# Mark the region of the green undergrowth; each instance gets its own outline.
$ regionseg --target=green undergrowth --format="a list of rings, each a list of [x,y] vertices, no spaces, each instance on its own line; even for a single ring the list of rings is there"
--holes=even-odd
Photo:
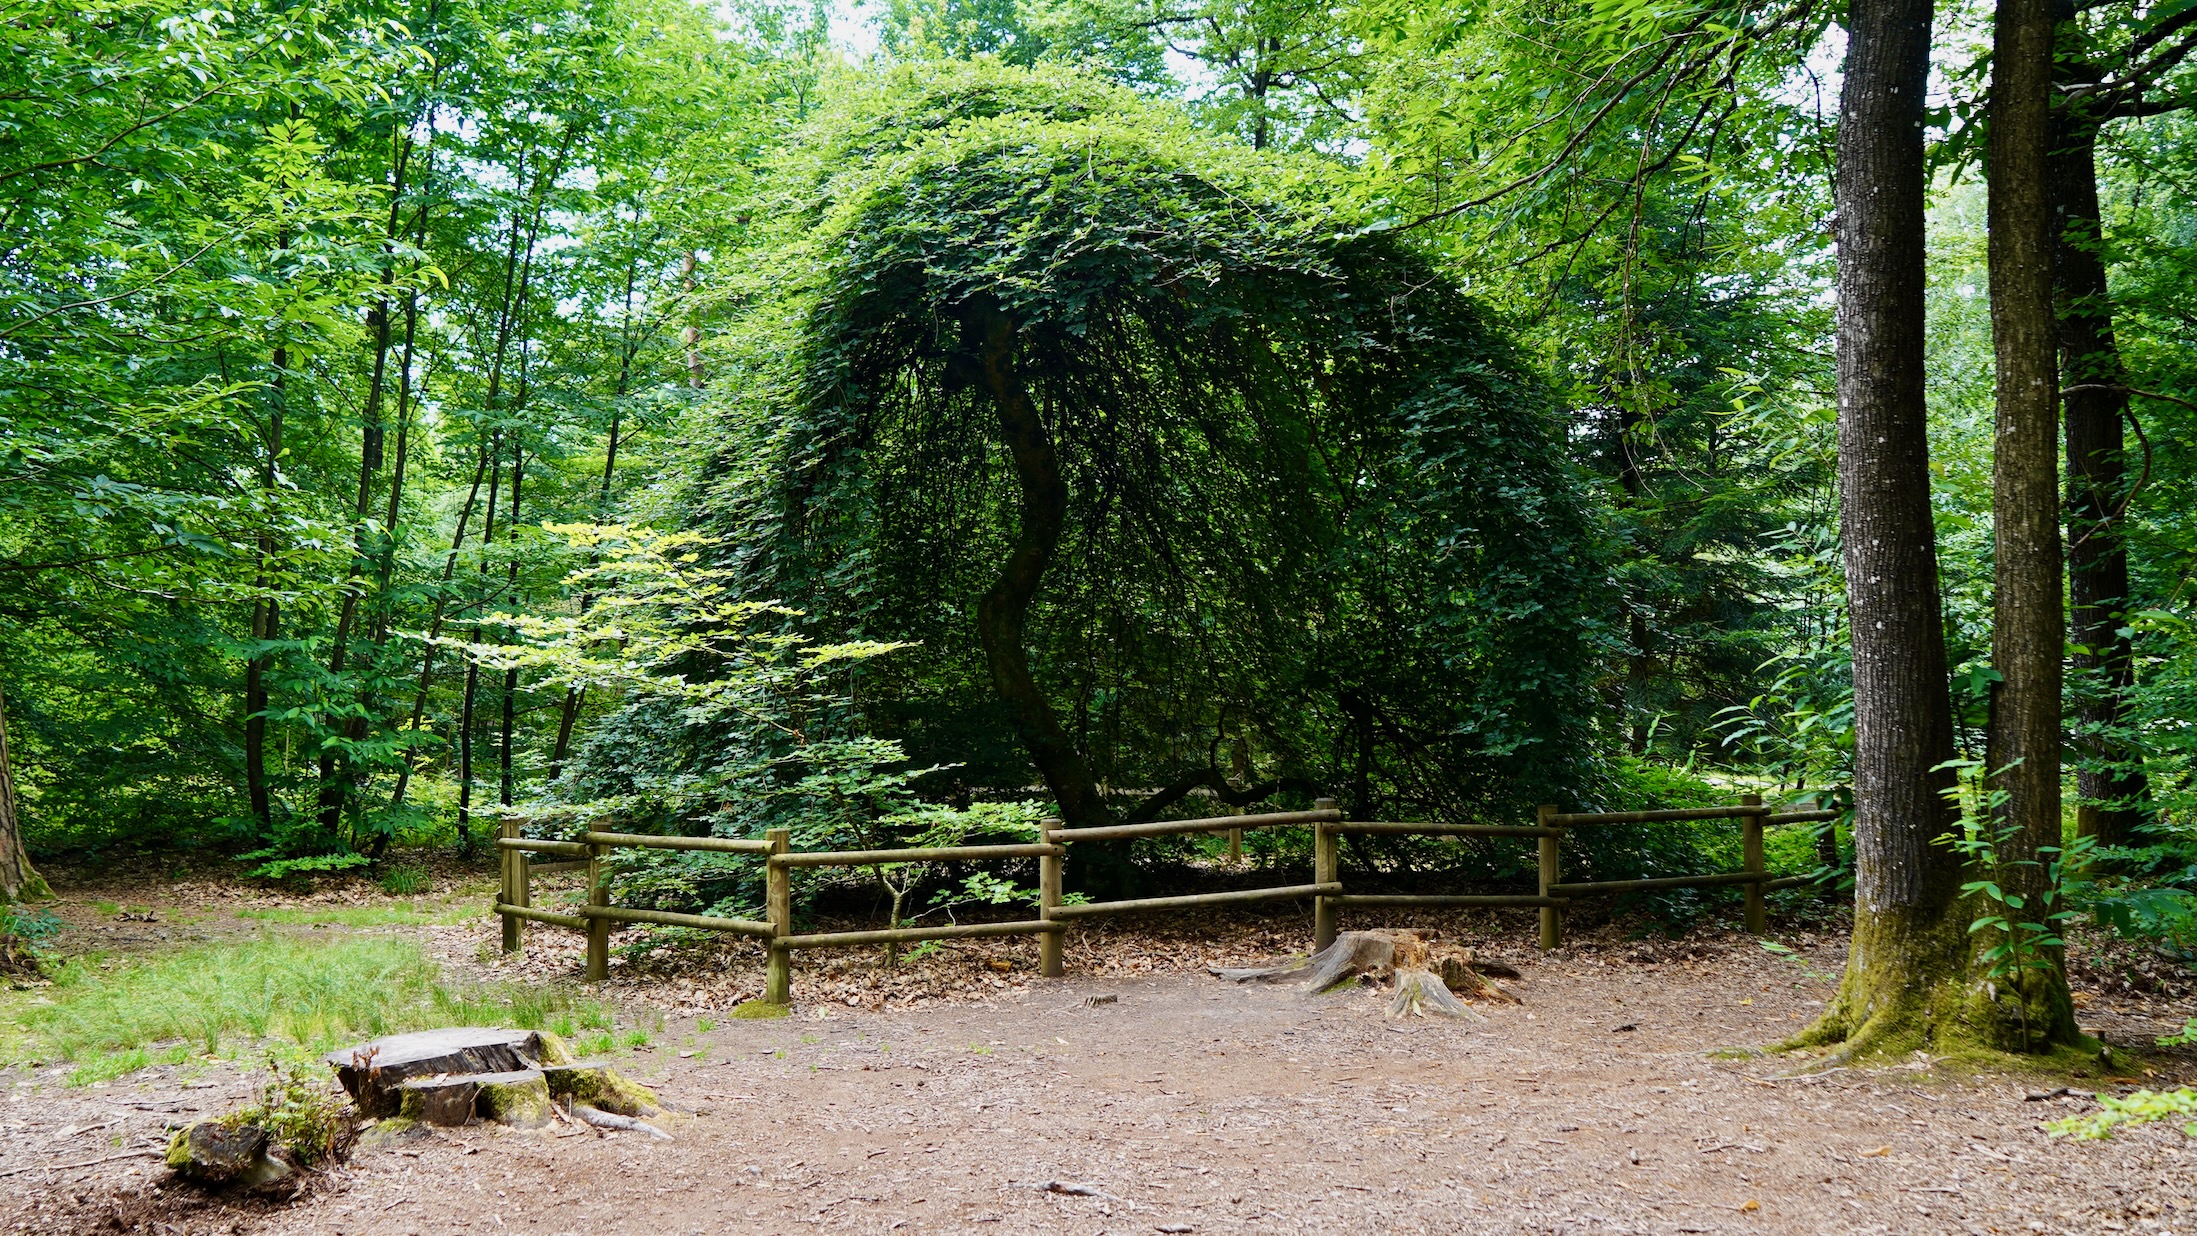
[[[484,912],[479,903],[414,903],[358,906],[251,908],[237,910],[236,918],[285,925],[325,925],[357,928],[400,925],[404,926],[454,924],[479,916]]]
[[[2161,1093],[2144,1088],[2122,1097],[2099,1094],[2100,1111],[2049,1122],[2045,1127],[2053,1136],[2071,1136],[2081,1139],[2103,1139],[2111,1137],[2115,1129],[2186,1117],[2197,1117],[2197,1092],[2186,1087]],[[2186,1136],[2197,1138],[2197,1120],[2187,1120],[2180,1126]]]
[[[104,1081],[158,1064],[181,1065],[275,1047],[294,1053],[321,1052],[355,1039],[418,1029],[467,1024],[612,1031],[615,1021],[601,1004],[556,987],[515,984],[468,986],[445,982],[436,963],[415,943],[399,939],[295,940],[268,933],[256,939],[200,947],[142,960],[71,959],[52,968],[52,984],[0,1000],[0,1066],[53,1061],[72,1063],[71,1084]]]

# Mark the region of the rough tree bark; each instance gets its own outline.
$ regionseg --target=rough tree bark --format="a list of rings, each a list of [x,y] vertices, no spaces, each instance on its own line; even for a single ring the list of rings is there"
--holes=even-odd
[[[32,866],[23,840],[13,780],[11,753],[8,745],[4,688],[0,688],[0,905],[49,896],[51,891]]]
[[[1004,312],[988,305],[971,312],[964,326],[985,389],[997,413],[1003,441],[1011,454],[1020,491],[1019,524],[1015,544],[996,582],[978,602],[976,624],[994,687],[1008,706],[1025,745],[1071,827],[1100,826],[1113,820],[1087,765],[1034,680],[1025,643],[1027,615],[1064,528],[1068,496],[1057,454],[1038,410],[1016,369],[1016,323]]]
[[[2124,429],[2127,401],[2102,254],[2095,151],[2101,121],[2090,108],[2063,92],[2055,110],[2050,172],[2057,231],[2054,255],[2068,474],[2066,520],[2071,639],[2075,669],[2085,680],[2073,703],[2082,728],[2077,741],[2085,758],[2078,770],[2077,832],[2104,845],[2128,845],[2148,789],[2142,770],[2129,768],[2127,745],[2115,735],[2126,722],[2127,696],[2133,685],[2133,649],[2122,620],[2131,588],[2127,552],[2117,513],[2127,496]],[[2100,77],[2096,67],[2072,55],[2058,60],[2063,86],[2090,85]],[[2073,21],[2073,7],[2062,4],[2058,16],[2062,24]]]
[[[2066,643],[2059,525],[2057,325],[2053,305],[2054,226],[2049,175],[2054,37],[2053,0],[1999,0],[1996,11],[1988,141],[1988,257],[1997,408],[1993,457],[1994,583],[1993,662],[2001,675],[1992,710],[1988,784],[2006,795],[1997,815],[1997,882],[2035,907],[2046,884],[2038,850],[2061,843],[2062,661]],[[2056,964],[2008,978],[2030,1011],[2017,1017],[2014,1032],[2048,1042],[2074,1042],[2077,1035],[2064,975]]]
[[[1922,124],[1933,12],[1931,0],[1854,0],[1848,15],[1849,40],[1840,107],[1835,188],[1839,295],[1837,350],[1840,505],[1853,646],[1856,909],[1848,965],[1838,997],[1796,1044],[1843,1043],[1849,1055],[1924,1047],[1955,1012],[1969,956],[1966,923],[1957,912],[1961,874],[1957,854],[1936,841],[1954,822],[1943,793],[1952,783],[1943,766],[1955,753],[1930,498],[1924,393],[1924,156]]]

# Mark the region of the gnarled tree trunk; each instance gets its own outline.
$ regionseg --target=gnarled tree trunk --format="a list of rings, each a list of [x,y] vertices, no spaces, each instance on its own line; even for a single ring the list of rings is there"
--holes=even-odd
[[[1015,543],[997,581],[978,602],[976,623],[994,687],[1009,708],[1023,742],[1070,826],[1096,826],[1112,822],[1112,815],[1096,787],[1088,765],[1062,726],[1031,673],[1025,639],[1028,612],[1061,537],[1069,498],[1055,449],[1036,405],[1015,368],[1016,324],[1004,311],[987,305],[972,312],[964,322],[965,334],[998,417],[1002,438],[1012,457],[1020,492],[1019,523]]]

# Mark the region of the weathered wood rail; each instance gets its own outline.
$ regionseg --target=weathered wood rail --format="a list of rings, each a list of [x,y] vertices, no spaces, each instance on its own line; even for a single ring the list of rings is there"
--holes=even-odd
[[[762,840],[586,831],[569,840],[524,839],[509,820],[496,843],[503,855],[502,886],[493,908],[502,918],[505,951],[523,948],[525,922],[579,929],[587,934],[586,973],[590,981],[607,978],[609,934],[615,923],[668,925],[749,936],[762,941],[768,953],[764,1001],[790,1002],[791,957],[794,951],[936,940],[1038,935],[1041,975],[1063,974],[1062,936],[1072,921],[1104,915],[1300,899],[1313,902],[1315,948],[1324,947],[1336,937],[1338,911],[1356,908],[1532,907],[1540,910],[1540,947],[1561,946],[1563,910],[1574,897],[1683,888],[1746,885],[1745,928],[1758,934],[1766,930],[1764,892],[1805,883],[1806,877],[1771,878],[1765,866],[1763,831],[1770,826],[1831,820],[1840,813],[1828,810],[1772,811],[1755,794],[1732,807],[1564,814],[1550,804],[1538,808],[1534,825],[1456,824],[1347,820],[1333,799],[1318,799],[1313,810],[1078,828],[1052,818],[1041,823],[1037,843],[795,853],[787,830],[771,830]],[[793,929],[791,875],[796,869],[993,860],[1035,857],[1039,866],[1039,905],[1036,919],[802,934]],[[1309,826],[1313,831],[1313,879],[1310,883],[1103,902],[1065,902],[1062,868],[1072,844],[1200,833],[1230,833],[1232,849],[1243,830]],[[1528,838],[1538,839],[1538,889],[1532,894],[1404,894],[1347,892],[1339,868],[1339,841],[1347,835]],[[602,859],[617,848],[760,855],[766,870],[765,920],[753,920],[612,906]],[[1561,842],[1572,828],[1733,819],[1741,824],[1743,869],[1737,872],[1568,883],[1561,879]],[[567,914],[531,907],[531,876],[543,868],[587,870],[588,903]]]

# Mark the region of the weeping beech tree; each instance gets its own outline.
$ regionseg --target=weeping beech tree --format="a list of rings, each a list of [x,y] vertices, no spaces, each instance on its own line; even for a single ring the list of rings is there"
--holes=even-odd
[[[697,518],[718,535],[746,595],[783,600],[820,631],[917,645],[867,667],[859,693],[871,721],[921,761],[957,764],[962,791],[1043,784],[1073,825],[1153,817],[1201,788],[1235,804],[1335,792],[1360,813],[1486,814],[1575,790],[1588,775],[1587,707],[1606,600],[1604,555],[1566,455],[1556,407],[1462,294],[1403,243],[1341,204],[1332,171],[1215,140],[1122,91],[1081,77],[966,64],[910,68],[816,122],[779,168],[770,239],[738,260],[750,273],[736,327],[718,343],[729,379],[713,408]]]

